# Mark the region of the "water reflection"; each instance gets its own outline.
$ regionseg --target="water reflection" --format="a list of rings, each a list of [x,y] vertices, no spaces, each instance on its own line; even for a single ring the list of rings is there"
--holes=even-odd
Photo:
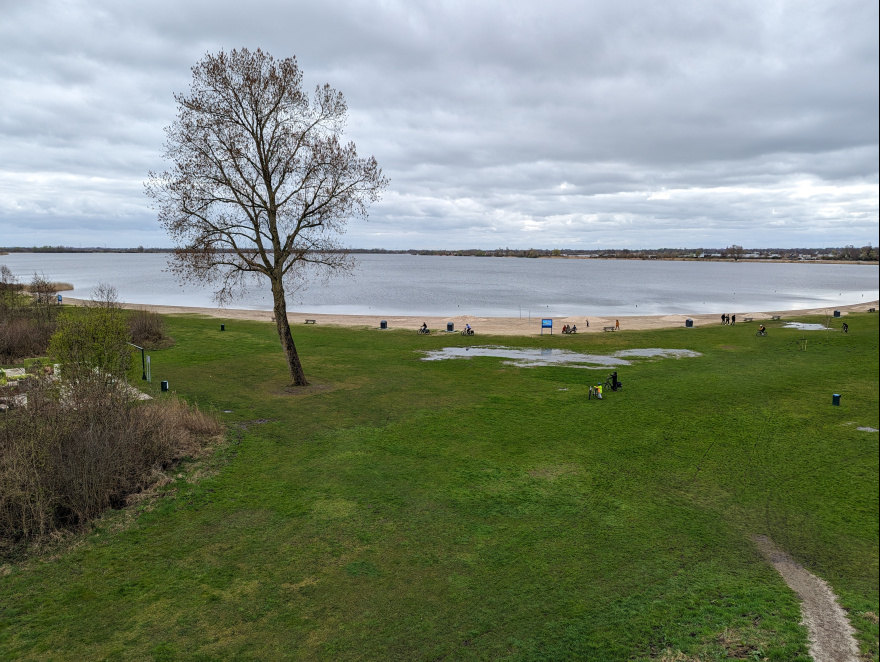
[[[543,348],[539,349],[523,348],[511,348],[503,346],[474,346],[470,347],[447,347],[442,349],[425,351],[423,359],[427,361],[474,357],[481,356],[507,359],[502,363],[524,367],[547,366],[552,365],[596,369],[609,368],[632,365],[631,358],[677,358],[702,356],[698,352],[682,349],[669,349],[655,348],[622,350],[609,355],[584,354],[562,349]]]
[[[787,322],[782,328],[796,329],[801,330],[829,330],[829,327],[822,324],[816,323]]]

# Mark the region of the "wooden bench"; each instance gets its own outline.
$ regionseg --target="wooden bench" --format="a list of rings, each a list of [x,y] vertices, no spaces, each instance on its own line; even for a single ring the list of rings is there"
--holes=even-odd
[[[608,332],[613,332],[617,329],[616,328],[615,326],[605,326],[604,328],[603,326],[603,331]]]
[[[745,323],[746,322],[749,322],[754,321],[754,318],[752,317],[748,317],[744,318]]]
[[[781,320],[781,316],[779,315],[775,315],[771,317],[771,320]]]
[[[315,324],[317,320],[313,319],[306,319],[305,322],[305,324]]]

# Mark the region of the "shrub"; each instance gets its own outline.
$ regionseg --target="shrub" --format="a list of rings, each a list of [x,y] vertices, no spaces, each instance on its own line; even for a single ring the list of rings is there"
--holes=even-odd
[[[4,417],[4,430],[0,437],[0,536],[8,542],[37,539],[59,529],[81,526],[109,507],[118,507],[126,503],[126,497],[147,487],[161,475],[161,470],[183,457],[194,455],[209,439],[221,433],[222,427],[217,420],[176,399],[140,403],[132,399],[129,389],[95,376],[63,384],[44,377],[36,377],[26,381],[27,407],[9,410]]]
[[[5,265],[0,265],[0,361],[12,363],[24,358],[45,354],[49,339],[54,331],[56,318],[60,307],[57,302],[55,286],[36,274],[30,286],[20,284]]]
[[[54,323],[41,323],[36,320],[25,317],[4,317],[0,313],[0,362],[7,363],[14,363],[23,358],[45,354],[48,346],[49,340],[54,330]]]
[[[160,314],[142,309],[128,312],[128,323],[131,339],[134,344],[150,349],[164,348],[170,345],[171,340],[166,334],[166,328],[164,320]]]
[[[62,372],[68,380],[77,381],[96,371],[110,378],[123,379],[130,364],[131,356],[128,345],[129,332],[122,313],[117,307],[92,306],[83,308],[65,310],[58,320],[58,326],[50,341],[49,352],[61,365]]]

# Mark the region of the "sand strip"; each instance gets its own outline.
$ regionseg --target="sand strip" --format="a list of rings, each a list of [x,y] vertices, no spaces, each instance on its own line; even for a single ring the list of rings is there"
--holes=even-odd
[[[456,330],[460,330],[468,322],[479,334],[524,336],[541,334],[541,318],[485,317],[466,315],[442,317],[359,315],[344,315],[301,312],[288,312],[288,318],[292,326],[304,324],[306,319],[315,320],[316,325],[333,325],[378,328],[381,320],[386,320],[390,329],[416,330],[424,321],[433,332],[445,330],[448,322],[453,322]],[[613,326],[619,319],[621,331],[684,327],[686,319],[692,319],[695,326],[720,325],[720,314],[600,317],[587,316],[553,317],[554,334],[560,334],[563,325],[576,325],[578,333],[602,333],[604,327]],[[241,320],[272,321],[273,313],[268,311],[227,308],[191,307],[120,303],[124,308],[149,310],[162,314],[195,314],[228,320]],[[879,301],[843,306],[783,311],[736,312],[737,323],[743,323],[747,317],[759,321],[768,321],[776,315],[783,319],[811,315],[832,315],[834,310],[840,310],[842,315],[852,312],[861,312],[880,307]],[[84,300],[65,297],[64,302],[76,305],[84,304]]]
[[[807,628],[810,644],[809,652],[815,662],[858,662],[858,646],[854,636],[855,632],[828,584],[799,565],[787,554],[781,550],[766,536],[757,535],[751,537],[761,552],[781,575],[787,584],[800,597],[803,623]]]

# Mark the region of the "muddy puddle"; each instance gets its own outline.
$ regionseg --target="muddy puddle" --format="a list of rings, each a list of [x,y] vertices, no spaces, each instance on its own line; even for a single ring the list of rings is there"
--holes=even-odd
[[[502,363],[524,367],[549,366],[562,366],[593,369],[601,369],[632,365],[632,359],[642,359],[687,358],[701,356],[698,352],[682,349],[666,349],[658,348],[622,350],[609,355],[584,354],[562,349],[551,349],[511,348],[503,346],[473,346],[471,347],[447,347],[442,349],[426,351],[422,360],[428,361],[454,359],[468,359],[474,357],[492,357],[505,359]]]

